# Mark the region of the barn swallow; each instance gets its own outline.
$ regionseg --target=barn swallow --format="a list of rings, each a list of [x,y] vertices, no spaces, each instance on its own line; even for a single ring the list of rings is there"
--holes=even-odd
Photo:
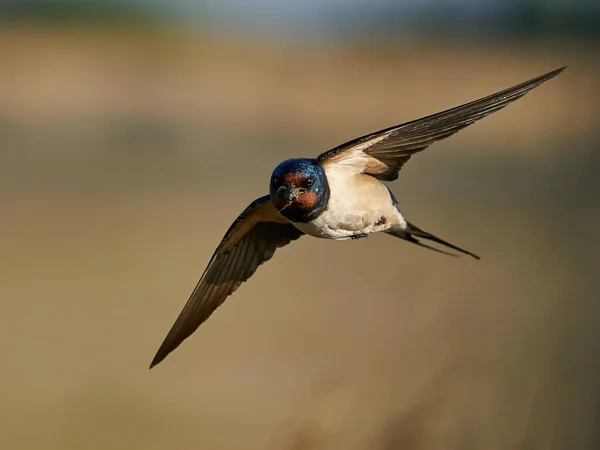
[[[421,242],[426,240],[463,254],[479,259],[474,253],[452,244],[412,224],[402,215],[396,199],[384,182],[396,180],[401,169],[412,155],[425,149],[436,141],[446,138],[490,114],[499,110],[563,71],[563,67],[484,98],[435,114],[375,132],[352,140],[323,153],[315,159],[299,158],[285,160],[275,168],[270,179],[270,193],[252,202],[232,224],[218,246],[190,297],[152,361],[151,368],[160,362],[198,328],[242,283],[252,276],[259,266],[272,258],[276,250],[305,235],[326,239],[341,240],[362,238],[372,233],[381,232],[442,253],[459,256]]]

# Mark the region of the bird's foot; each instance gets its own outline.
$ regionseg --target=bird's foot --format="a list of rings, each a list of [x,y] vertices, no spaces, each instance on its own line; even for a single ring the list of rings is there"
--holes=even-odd
[[[359,234],[358,234],[350,236],[351,239],[355,240],[356,239],[365,238],[369,235],[366,233],[361,233]]]

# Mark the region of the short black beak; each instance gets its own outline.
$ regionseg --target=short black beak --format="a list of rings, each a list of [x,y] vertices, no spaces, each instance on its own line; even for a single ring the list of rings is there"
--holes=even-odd
[[[292,194],[292,190],[290,187],[284,186],[280,186],[277,190],[277,195],[282,198],[288,203],[292,201],[293,199]]]

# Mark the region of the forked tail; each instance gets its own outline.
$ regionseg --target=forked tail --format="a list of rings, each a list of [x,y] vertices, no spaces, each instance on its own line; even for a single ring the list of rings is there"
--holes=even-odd
[[[387,233],[407,241],[440,253],[455,257],[460,256],[423,243],[418,238],[425,239],[447,247],[472,257],[479,261],[480,257],[469,251],[454,245],[431,234],[406,221],[407,225],[404,229],[393,228],[385,232]]]

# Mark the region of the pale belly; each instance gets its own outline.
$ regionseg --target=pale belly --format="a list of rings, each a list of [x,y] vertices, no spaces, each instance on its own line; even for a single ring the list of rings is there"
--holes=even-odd
[[[390,224],[378,219],[367,224],[364,217],[359,217],[355,216],[350,220],[342,222],[338,221],[333,215],[326,211],[315,220],[307,223],[292,223],[295,227],[307,234],[319,238],[341,240],[377,232],[384,231],[390,228]]]
[[[337,183],[330,183],[331,194],[327,208],[313,221],[306,223],[292,223],[295,227],[309,235],[320,238],[341,240],[377,232],[385,231],[393,227],[405,226],[406,222],[394,204],[387,187],[370,176],[366,182],[341,185]]]

